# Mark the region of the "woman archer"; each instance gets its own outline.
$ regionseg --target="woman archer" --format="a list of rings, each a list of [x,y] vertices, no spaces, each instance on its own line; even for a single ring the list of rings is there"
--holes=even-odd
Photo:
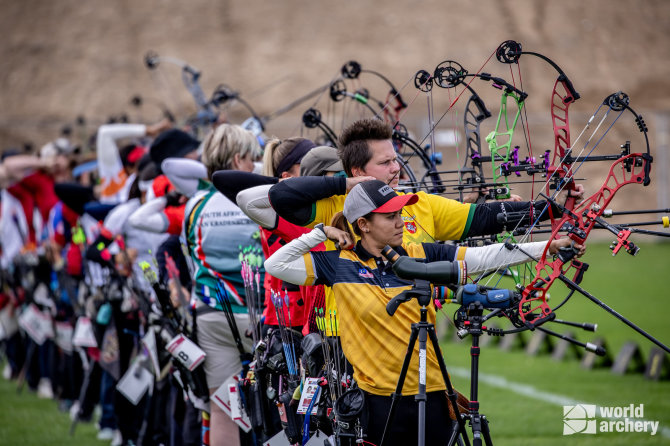
[[[381,251],[388,244],[398,252],[426,262],[465,260],[470,274],[530,261],[528,255],[539,258],[548,242],[524,243],[519,250],[503,250],[500,244],[474,248],[459,247],[434,243],[403,243],[402,207],[418,202],[419,197],[414,194],[399,195],[383,181],[369,180],[356,185],[346,197],[342,213],[335,216],[330,226],[319,225],[312,231],[294,240],[280,249],[265,262],[266,272],[285,281],[299,285],[322,284],[332,286],[340,320],[340,333],[343,351],[354,370],[354,377],[366,397],[363,422],[368,441],[376,445],[380,441],[406,350],[412,324],[420,319],[420,307],[414,300],[400,306],[392,318],[386,313],[386,305],[391,299],[412,286],[413,282],[396,277],[390,263],[383,259]],[[440,444],[447,440],[451,432],[445,386],[440,373],[427,373],[426,444]],[[387,434],[388,444],[399,445],[413,444],[417,437],[416,405],[414,397],[418,390],[418,367],[410,367],[404,384],[403,397],[398,404],[394,421]],[[310,252],[312,248],[330,238],[346,248],[338,251]],[[429,344],[427,354],[427,370],[439,370],[436,353]],[[548,249],[551,254],[557,253],[560,248],[570,246],[570,238],[552,241]],[[435,322],[435,309],[431,306],[428,313],[429,322]],[[354,244],[354,236],[349,232],[347,220],[360,240]],[[578,255],[584,254],[584,246],[574,245]],[[418,358],[418,343],[415,354],[413,358]]]

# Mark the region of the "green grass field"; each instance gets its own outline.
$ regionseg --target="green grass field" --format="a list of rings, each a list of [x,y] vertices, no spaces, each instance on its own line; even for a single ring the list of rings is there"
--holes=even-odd
[[[482,412],[489,418],[494,444],[498,446],[517,445],[653,445],[670,444],[670,437],[658,433],[653,437],[646,433],[599,433],[595,435],[577,434],[563,437],[563,403],[584,403],[602,406],[623,406],[644,404],[644,419],[658,421],[670,436],[670,381],[648,381],[641,374],[615,375],[607,369],[584,370],[575,358],[567,358],[559,362],[553,360],[546,354],[531,357],[520,349],[504,352],[494,345],[483,347],[480,364],[481,378],[479,399]],[[664,261],[670,257],[670,244],[643,245],[637,258],[623,253],[613,258],[606,245],[592,244],[583,260],[591,264],[583,283],[584,288],[666,344],[670,344],[670,330],[664,310],[669,293],[664,290],[666,285],[663,281],[670,274],[670,267]],[[18,396],[14,383],[0,379],[0,445],[87,445],[106,444],[95,439],[95,429],[92,424],[80,424],[74,437],[68,436],[69,422],[68,415],[58,412],[54,401],[39,400],[27,391]],[[619,321],[582,296],[576,294],[558,314],[561,319],[598,323],[598,333],[576,332],[577,338],[585,342],[600,336],[606,340],[611,355],[615,358],[624,342],[631,340],[639,343],[646,359],[652,344]],[[469,395],[469,339],[460,342],[448,341],[443,345],[446,362],[456,387],[464,393]],[[556,304],[564,293],[557,287],[552,287],[552,304]],[[553,330],[566,333],[570,328],[553,324]],[[456,308],[447,306],[450,313]]]
[[[81,423],[77,425],[74,437],[69,435],[70,423],[69,415],[58,411],[56,401],[50,400],[38,399],[35,394],[28,391],[26,386],[21,394],[17,393],[16,383],[7,381],[0,377],[0,445],[7,446],[31,446],[44,445],[63,446],[108,445],[109,441],[98,441],[96,437],[97,431],[93,423]]]
[[[670,444],[670,380],[656,382],[645,379],[642,374],[613,375],[608,368],[589,370],[582,369],[578,360],[569,358],[554,362],[547,353],[529,357],[521,348],[503,353],[495,344],[482,348],[480,360],[480,411],[489,417],[494,445],[651,445]],[[664,310],[669,293],[664,291],[664,280],[670,272],[670,266],[664,262],[670,255],[670,243],[644,245],[636,258],[622,252],[614,258],[605,244],[591,244],[583,260],[591,265],[582,284],[585,289],[667,345],[670,344],[670,328]],[[577,434],[563,437],[563,411],[561,398],[568,401],[607,406],[623,406],[644,404],[644,419],[657,421],[666,429],[664,437],[660,431],[653,437],[646,433],[599,433],[595,435]],[[614,359],[626,341],[634,341],[641,347],[645,360],[653,344],[583,296],[576,294],[563,308],[558,310],[558,317],[565,320],[598,323],[598,332],[592,333],[551,323],[551,329],[562,333],[573,331],[578,339],[585,342],[601,336],[605,340]],[[443,345],[447,365],[457,389],[469,395],[470,338],[460,341],[447,341]],[[552,304],[556,305],[566,293],[552,288]],[[497,325],[505,325],[499,319]]]

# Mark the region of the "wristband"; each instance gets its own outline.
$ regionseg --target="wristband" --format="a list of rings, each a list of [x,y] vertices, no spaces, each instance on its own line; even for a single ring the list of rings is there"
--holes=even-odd
[[[320,223],[316,225],[315,224],[314,228],[319,230],[325,235],[326,235],[325,231],[325,227],[323,223]]]

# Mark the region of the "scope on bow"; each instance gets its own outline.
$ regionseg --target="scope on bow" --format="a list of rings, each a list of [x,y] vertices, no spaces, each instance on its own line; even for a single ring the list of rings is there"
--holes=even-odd
[[[517,305],[520,299],[520,293],[506,289],[499,289],[486,287],[475,284],[467,284],[458,288],[455,301],[465,307],[474,302],[479,302],[486,309],[498,308],[503,309],[507,309]]]

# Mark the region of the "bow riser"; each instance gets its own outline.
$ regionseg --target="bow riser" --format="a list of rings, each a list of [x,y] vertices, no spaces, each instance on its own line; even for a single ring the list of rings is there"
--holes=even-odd
[[[549,240],[557,240],[559,231],[566,226],[571,227],[567,236],[576,243],[583,244],[596,224],[598,218],[602,216],[615,194],[623,187],[629,184],[644,184],[650,169],[651,158],[648,154],[633,153],[618,160],[612,165],[602,187],[593,195],[574,208],[574,197],[568,197],[562,218],[552,223],[553,230]],[[572,267],[579,266],[573,262],[566,267],[568,261],[573,260],[574,254],[561,253],[551,262],[540,260],[536,266],[537,276],[522,292],[522,298],[519,304],[519,314],[522,321],[532,328],[541,324],[553,318],[554,314],[546,302],[546,295],[554,280],[565,273]],[[623,231],[617,236],[620,245],[627,246],[628,234]],[[542,315],[531,318],[527,317],[537,309],[541,310]],[[541,259],[546,259],[549,242],[542,255]]]
[[[522,111],[525,99],[512,92],[504,91],[501,100],[501,106],[495,128],[486,138],[491,153],[492,169],[492,176],[494,184],[505,189],[507,191],[500,195],[496,195],[495,199],[505,199],[510,197],[507,176],[503,174],[503,169],[496,165],[496,161],[500,161],[503,164],[509,164],[512,153],[511,146],[514,132]],[[517,110],[511,123],[507,111],[507,101],[510,96],[517,104]],[[505,131],[501,131],[501,127],[504,122]],[[499,138],[505,141],[501,143],[497,142]]]

